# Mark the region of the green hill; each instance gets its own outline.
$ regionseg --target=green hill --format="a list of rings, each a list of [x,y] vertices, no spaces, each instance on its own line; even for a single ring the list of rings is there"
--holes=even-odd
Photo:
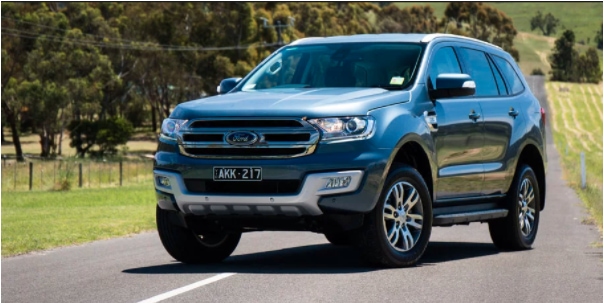
[[[556,39],[565,29],[571,29],[575,34],[577,42],[584,41],[585,45],[575,44],[578,51],[583,52],[590,46],[595,46],[594,37],[602,22],[603,2],[489,2],[488,4],[501,10],[513,19],[514,25],[519,32],[514,43],[520,54],[520,67],[525,74],[529,74],[535,68],[539,68],[546,73],[551,69],[547,60]],[[542,35],[540,30],[530,31],[530,19],[539,11],[545,13],[552,13],[560,22],[556,35],[548,37]],[[414,5],[429,5],[433,7],[437,16],[442,17],[448,2],[399,2],[394,3],[401,8]]]
[[[531,32],[530,27],[530,19],[539,11],[545,14],[549,12],[561,21],[561,27],[560,25],[557,32],[558,36],[565,29],[569,29],[573,30],[578,41],[586,41],[589,37],[590,45],[595,45],[593,39],[602,21],[603,2],[489,2],[484,4],[486,4],[500,9],[513,19],[516,29],[520,32]],[[395,4],[402,8],[407,6],[428,4],[434,8],[437,16],[442,17],[448,2],[398,2]],[[541,34],[538,29],[531,33]]]

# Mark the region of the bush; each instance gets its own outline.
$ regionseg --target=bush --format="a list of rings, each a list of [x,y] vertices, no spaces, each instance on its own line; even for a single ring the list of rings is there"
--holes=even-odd
[[[82,157],[87,153],[101,156],[105,154],[114,154],[118,152],[116,146],[127,143],[133,132],[133,126],[128,120],[121,118],[111,118],[111,119],[100,121],[74,121],[68,125],[68,129],[70,132],[71,146],[76,148],[77,154]],[[99,151],[92,151],[91,148],[95,145],[99,147]]]
[[[532,70],[531,75],[533,75],[544,76],[545,74],[540,68],[536,68]]]
[[[121,118],[113,118],[104,121],[100,121],[99,131],[98,131],[96,143],[99,147],[101,154],[107,153],[112,154],[117,153],[117,146],[128,142],[133,132],[133,128],[131,123],[125,119]]]

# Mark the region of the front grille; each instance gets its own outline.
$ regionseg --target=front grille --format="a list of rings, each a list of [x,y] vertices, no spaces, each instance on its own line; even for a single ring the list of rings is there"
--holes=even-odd
[[[264,142],[289,142],[310,141],[311,133],[295,133],[293,134],[264,134]],[[223,134],[183,134],[183,141],[192,142],[223,142],[224,136]]]
[[[184,134],[183,136],[183,140],[185,141],[196,142],[222,142],[225,135],[221,134]]]
[[[302,141],[306,141],[310,140],[311,135],[308,133],[305,133],[301,134],[265,134],[264,137],[266,142],[291,142]]]
[[[263,159],[290,158],[304,156],[313,153],[320,138],[319,131],[303,119],[285,118],[252,118],[211,118],[200,120],[194,120],[180,130],[179,147],[182,154],[191,157],[200,158],[227,159]],[[233,145],[229,143],[228,136],[236,132],[249,132],[258,138],[250,145]]]
[[[291,156],[301,154],[306,152],[306,148],[184,148],[185,152],[192,155],[222,156]]]
[[[224,182],[205,179],[184,179],[185,185],[188,191],[194,193],[221,194],[297,194],[300,186],[300,180],[274,180],[252,181],[232,181]]]
[[[202,120],[200,121],[196,121],[191,124],[190,128],[253,128],[276,127],[304,127],[301,123],[295,120]]]

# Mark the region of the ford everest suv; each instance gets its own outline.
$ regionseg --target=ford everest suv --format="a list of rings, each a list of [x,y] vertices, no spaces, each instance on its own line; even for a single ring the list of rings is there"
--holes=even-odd
[[[163,123],[154,165],[154,180],[158,203],[156,213],[159,236],[167,252],[177,260],[186,263],[220,262],[233,252],[244,232],[269,230],[322,232],[332,244],[357,246],[367,261],[381,266],[400,267],[416,264],[427,246],[433,226],[488,222],[491,239],[500,249],[519,250],[530,248],[536,236],[540,214],[545,202],[545,113],[532,93],[513,58],[499,47],[475,39],[443,34],[379,34],[300,39],[274,52],[245,77],[224,79],[219,86],[220,95],[179,104]]]

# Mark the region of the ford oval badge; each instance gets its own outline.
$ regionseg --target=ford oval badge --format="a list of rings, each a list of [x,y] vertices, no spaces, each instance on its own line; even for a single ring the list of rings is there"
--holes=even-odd
[[[234,145],[251,145],[258,141],[258,135],[252,132],[242,131],[237,131],[239,132],[234,132],[229,134],[226,136],[226,140],[229,144]]]

